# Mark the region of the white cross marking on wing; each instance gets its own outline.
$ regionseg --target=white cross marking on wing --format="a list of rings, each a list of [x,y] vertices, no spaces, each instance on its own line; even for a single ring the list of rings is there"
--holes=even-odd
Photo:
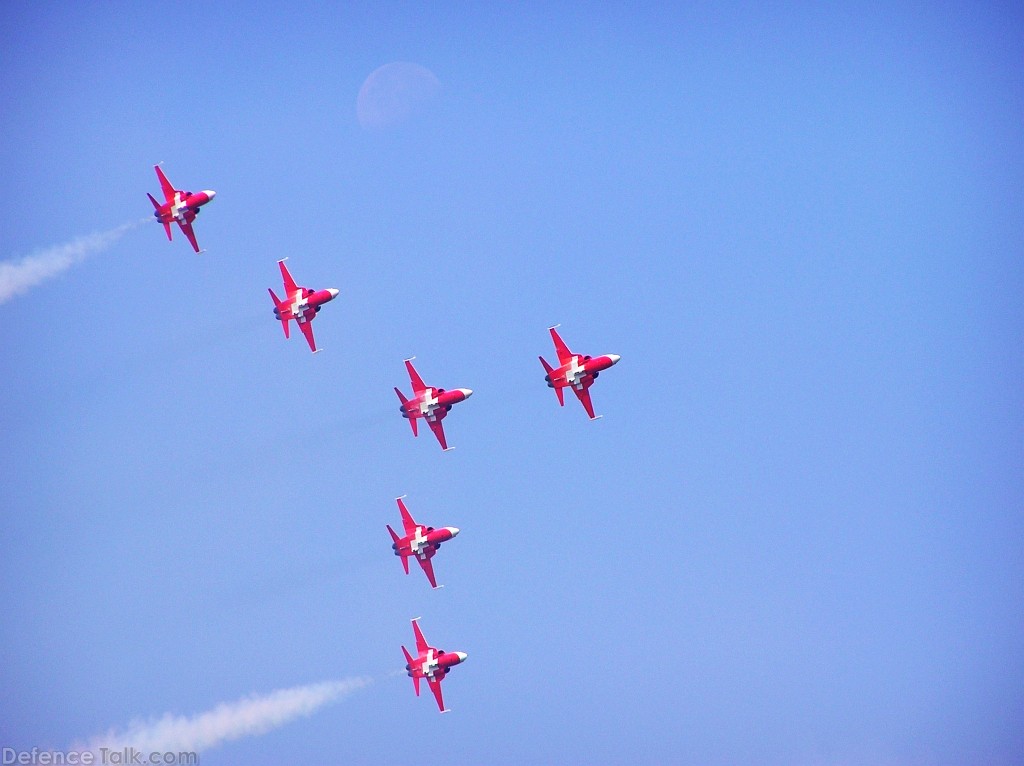
[[[422,665],[422,671],[424,675],[432,678],[439,665],[434,648],[429,648],[425,659]]]
[[[175,220],[182,224],[187,223],[187,217],[185,213],[188,209],[188,206],[184,204],[184,200],[180,192],[175,192],[170,212]]]
[[[579,389],[581,386],[581,380],[585,374],[584,368],[580,363],[580,356],[574,355],[571,359],[566,375],[566,380],[575,388]]]
[[[429,419],[431,419],[435,411],[438,407],[438,400],[436,394],[435,389],[431,388],[426,391],[424,398],[420,404],[420,410],[423,415]]]
[[[426,537],[423,533],[423,526],[417,526],[411,542],[411,548],[418,556],[423,549],[427,541]]]

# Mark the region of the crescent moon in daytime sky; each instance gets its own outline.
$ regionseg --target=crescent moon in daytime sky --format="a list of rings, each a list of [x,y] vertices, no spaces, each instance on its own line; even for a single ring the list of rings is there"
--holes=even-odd
[[[441,89],[440,81],[430,70],[419,64],[407,62],[393,62],[384,65],[373,71],[362,84],[357,98],[356,109],[359,123],[365,130],[378,130],[398,125],[423,110],[438,97]]]

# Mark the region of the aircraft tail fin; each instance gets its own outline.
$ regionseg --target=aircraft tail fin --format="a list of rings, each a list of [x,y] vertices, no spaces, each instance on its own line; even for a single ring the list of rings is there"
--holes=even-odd
[[[398,546],[401,540],[390,526],[391,525],[386,525],[389,532],[393,540],[396,553],[398,552]],[[409,575],[409,565],[407,556],[401,555],[400,556],[405,574]]]
[[[413,432],[414,436],[418,435],[417,421],[415,417],[406,413],[409,422]],[[403,406],[403,413],[405,405],[410,401],[396,386],[394,389]]]
[[[411,672],[412,668],[413,658],[404,646],[401,647],[407,661],[407,667]],[[420,677],[414,674],[412,676],[416,695],[419,696],[420,692]]]
[[[564,392],[563,388],[553,385],[552,386],[554,389],[559,402],[560,406],[564,406]],[[550,380],[550,375],[553,369],[541,355],[539,359],[547,374],[549,383],[553,383]]]
[[[280,315],[285,308],[285,304],[279,299],[271,288],[267,289],[274,303],[279,315],[278,317],[281,321],[286,339],[290,337],[290,330],[288,318]]]
[[[156,210],[159,210],[161,206],[153,196],[147,192],[147,196],[153,205]]]
[[[391,525],[386,525],[387,528],[392,538],[394,543],[399,543],[400,539],[399,537],[390,526]]]

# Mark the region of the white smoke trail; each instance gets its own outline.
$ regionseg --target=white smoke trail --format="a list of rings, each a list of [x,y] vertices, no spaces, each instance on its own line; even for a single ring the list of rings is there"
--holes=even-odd
[[[19,260],[0,262],[0,305],[48,279],[58,275],[90,255],[109,248],[128,231],[153,219],[145,219],[134,223],[125,224],[109,231],[90,234],[76,239],[68,243],[51,247],[24,257]]]
[[[211,710],[188,717],[169,714],[147,721],[134,721],[123,731],[112,730],[105,735],[94,738],[85,748],[96,753],[102,748],[115,751],[132,748],[143,753],[183,751],[200,752],[231,740],[262,734],[298,718],[310,715],[320,708],[372,683],[370,677],[355,677],[277,690],[265,695],[252,695],[232,702],[220,704]]]

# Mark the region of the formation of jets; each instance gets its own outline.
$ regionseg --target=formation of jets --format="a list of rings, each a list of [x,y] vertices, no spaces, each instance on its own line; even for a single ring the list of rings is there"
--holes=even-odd
[[[601,372],[618,363],[620,356],[612,353],[595,357],[573,353],[558,334],[556,325],[549,328],[559,364],[555,368],[540,356],[547,385],[554,390],[560,405],[564,406],[564,392],[568,387],[578,397],[591,421],[596,418],[589,390]],[[418,419],[424,419],[443,450],[449,450],[442,422],[454,405],[469,398],[473,392],[470,388],[443,389],[425,385],[410,359],[405,360],[413,395],[407,397],[398,387],[393,388],[401,402],[400,413],[409,421],[414,437],[418,435]],[[290,321],[294,320],[312,352],[318,353],[312,329],[312,322],[323,306],[339,295],[339,289],[333,288],[315,290],[297,285],[282,259],[278,262],[283,282],[283,299],[268,287],[274,305],[273,314],[282,324],[285,337],[290,337]],[[400,557],[405,573],[409,574],[409,558],[416,559],[432,588],[438,588],[431,560],[444,542],[454,539],[460,533],[457,527],[434,527],[417,524],[401,497],[397,499],[404,534],[400,535],[389,525],[385,525],[391,537],[393,553]],[[451,668],[465,661],[468,655],[464,652],[448,652],[430,646],[424,638],[416,618],[412,622],[416,648],[415,657],[402,645],[408,674],[413,680],[415,693],[419,697],[421,680],[425,679],[441,713],[449,712],[442,701],[441,682]],[[154,207],[154,216],[164,226],[168,239],[172,240],[171,223],[177,223],[195,251],[200,253],[192,225],[201,208],[215,197],[215,191],[207,190],[195,193],[174,189],[158,164],[155,168],[165,200],[162,204],[147,193]]]

